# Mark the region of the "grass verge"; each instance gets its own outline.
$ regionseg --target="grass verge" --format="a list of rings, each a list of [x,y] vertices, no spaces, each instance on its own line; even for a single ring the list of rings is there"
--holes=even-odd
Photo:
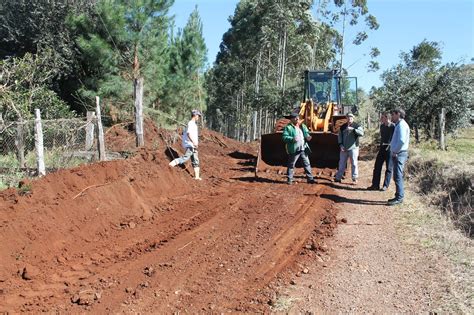
[[[472,238],[474,233],[473,193],[474,163],[474,128],[470,128],[463,131],[455,138],[448,139],[448,151],[438,151],[436,142],[427,142],[417,145],[413,145],[410,151],[410,158],[406,168],[407,174],[408,189],[417,193],[407,194],[404,205],[396,213],[399,231],[406,242],[423,247],[433,256],[436,261],[446,260],[446,283],[438,284],[443,287],[441,299],[433,301],[433,313],[471,313],[474,308],[474,290],[472,284],[474,280],[474,242]]]
[[[474,308],[474,292],[472,284],[474,283],[474,251],[473,240],[467,237],[449,221],[439,208],[426,205],[422,197],[416,194],[407,194],[403,208],[399,207],[396,213],[398,230],[405,242],[417,246],[423,247],[434,257],[435,261],[442,260],[444,256],[448,267],[445,271],[448,281],[439,285],[443,287],[441,298],[433,301],[433,313],[471,313]],[[413,190],[415,187],[409,185],[408,190]]]
[[[449,151],[443,151],[437,150],[435,142],[429,142],[414,146],[410,151],[410,158],[407,164],[406,172],[410,182],[415,184],[413,189],[424,197],[424,202],[430,204],[435,205],[441,209],[456,226],[466,233],[470,238],[474,237],[474,196],[473,192],[474,184],[474,143],[474,128],[470,128],[465,130],[456,138],[449,139],[448,144]]]

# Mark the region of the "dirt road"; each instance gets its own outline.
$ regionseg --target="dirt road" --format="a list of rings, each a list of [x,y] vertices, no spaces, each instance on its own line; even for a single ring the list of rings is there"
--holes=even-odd
[[[394,312],[429,311],[441,287],[443,266],[439,260],[430,260],[397,239],[391,209],[383,205],[389,194],[368,192],[363,189],[368,183],[368,175],[364,176],[359,186],[331,183],[331,170],[315,170],[320,182],[315,185],[307,184],[299,170],[296,186],[285,185],[284,168],[263,168],[259,178],[254,177],[255,146],[238,143],[209,131],[203,132],[200,152],[204,181],[194,181],[186,168],[168,168],[169,155],[179,148],[172,133],[153,129],[147,140],[153,146],[140,150],[130,159],[92,164],[57,172],[24,185],[22,189],[10,189],[0,193],[0,312],[128,313],[215,312],[268,312],[280,310],[298,312]],[[126,130],[119,128],[108,133],[108,143],[117,149],[132,150],[134,138]],[[362,162],[361,175],[370,174],[371,162]]]
[[[327,250],[317,253],[317,259],[305,258],[303,263],[314,266],[308,274],[297,277],[293,273],[294,285],[282,284],[276,289],[279,293],[274,303],[283,310],[293,313],[386,313],[390,314],[405,313],[429,313],[448,312],[464,313],[463,308],[473,302],[463,301],[453,285],[452,265],[445,256],[422,246],[415,240],[407,239],[407,226],[399,222],[404,210],[413,206],[408,199],[403,206],[389,207],[385,202],[394,195],[394,186],[384,193],[365,190],[371,183],[373,160],[360,162],[360,174],[359,185],[355,186],[345,183],[339,184],[327,182],[326,184],[335,190],[337,194],[323,194],[319,197],[336,202],[339,209],[338,220],[346,222],[337,226],[334,237],[325,240],[323,246]]]
[[[252,167],[255,158],[253,149],[208,131],[203,136],[202,153],[204,181],[193,181],[186,169],[170,169],[163,149],[142,149],[133,159],[95,164],[58,172],[24,185],[23,196],[15,188],[0,193],[0,271],[0,312],[41,311],[80,312],[87,310],[96,313],[112,312],[237,311],[268,311],[272,291],[268,286],[282,271],[293,267],[306,243],[322,238],[335,226],[333,201],[318,198],[320,194],[333,194],[332,189],[325,186],[302,183],[289,188],[284,183],[284,177],[277,172],[267,173],[264,179],[255,180]],[[159,147],[166,148],[170,135],[164,135]]]

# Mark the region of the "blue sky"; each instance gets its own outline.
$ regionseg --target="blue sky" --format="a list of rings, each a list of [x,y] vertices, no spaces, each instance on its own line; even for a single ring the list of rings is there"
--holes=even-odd
[[[383,70],[388,69],[398,63],[400,52],[407,52],[416,45],[424,40],[440,42],[443,53],[443,62],[459,62],[470,63],[471,58],[474,58],[474,0],[368,0],[368,7],[371,14],[375,15],[380,25],[377,31],[369,32],[369,38],[359,47],[347,45],[343,63],[347,66],[352,65],[348,70],[350,75],[358,77],[359,86],[367,91],[373,86],[381,86],[379,77]],[[208,62],[212,64],[218,51],[222,36],[230,27],[228,19],[234,12],[238,0],[176,0],[170,12],[175,15],[175,22],[177,27],[183,28],[193,8],[197,5],[203,24],[204,36],[208,50]],[[371,47],[376,47],[382,52],[378,59],[381,70],[375,73],[367,73],[366,66],[369,59],[366,55]]]

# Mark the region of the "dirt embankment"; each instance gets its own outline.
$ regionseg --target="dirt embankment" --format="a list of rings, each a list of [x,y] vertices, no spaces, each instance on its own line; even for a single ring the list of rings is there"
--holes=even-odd
[[[99,163],[57,172],[27,184],[21,196],[16,188],[0,192],[0,312],[45,311],[82,312],[86,310],[97,313],[129,311],[139,312],[267,311],[272,297],[269,286],[276,278],[284,276],[283,270],[291,270],[304,253],[309,258],[319,249],[321,239],[330,234],[335,224],[333,201],[319,198],[319,194],[332,194],[332,188],[321,185],[298,184],[290,188],[283,184],[285,180],[281,170],[273,170],[257,181],[254,177],[255,148],[251,145],[244,145],[209,131],[203,131],[200,152],[204,181],[194,181],[190,174],[191,167],[169,169],[169,156],[180,151],[176,135],[154,128],[147,138],[148,148],[139,150],[134,157],[126,160]],[[126,129],[107,132],[114,149],[131,150],[133,138]]]

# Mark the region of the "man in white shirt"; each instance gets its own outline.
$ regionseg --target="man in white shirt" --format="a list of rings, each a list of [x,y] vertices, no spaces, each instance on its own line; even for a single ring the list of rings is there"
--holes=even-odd
[[[182,141],[182,145],[185,150],[185,154],[179,158],[175,159],[169,163],[169,166],[173,167],[179,164],[183,164],[191,158],[191,162],[194,170],[196,180],[201,180],[198,153],[198,131],[197,122],[203,114],[198,110],[192,110],[191,115],[192,117],[183,133]]]

